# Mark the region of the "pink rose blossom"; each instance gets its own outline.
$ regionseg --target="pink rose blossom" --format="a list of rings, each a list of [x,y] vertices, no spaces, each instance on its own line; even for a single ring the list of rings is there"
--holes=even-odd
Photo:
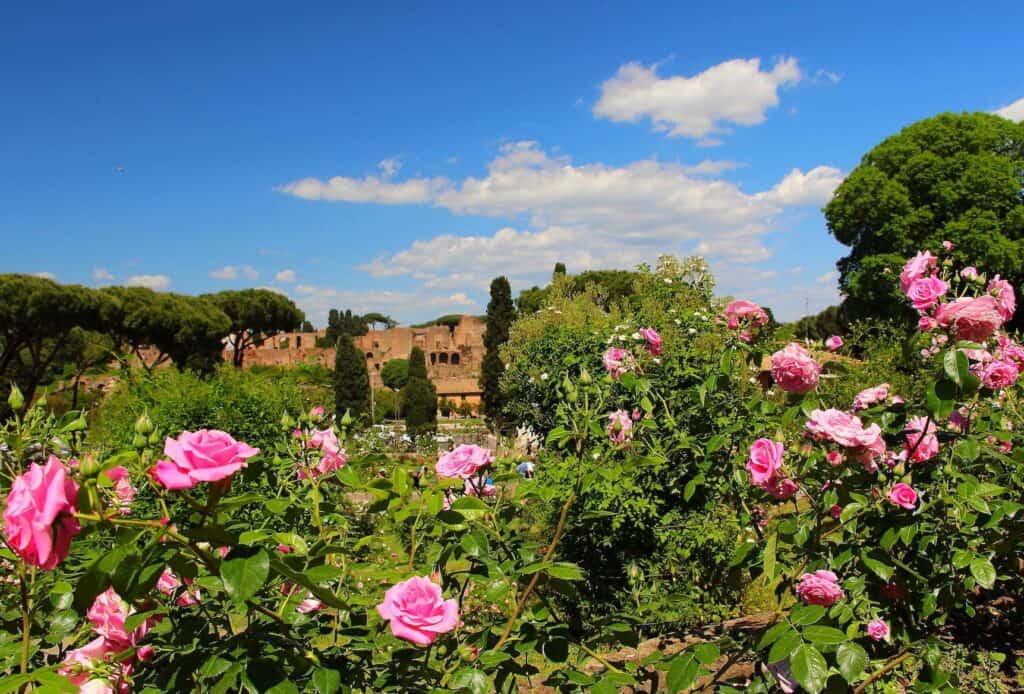
[[[901,482],[894,485],[890,490],[887,496],[890,502],[897,506],[910,510],[916,507],[918,499],[918,494],[910,485]]]
[[[768,321],[768,316],[765,310],[754,302],[743,300],[735,300],[726,305],[722,315],[726,318],[727,326],[731,329],[736,329],[740,327],[741,322],[746,321],[752,327],[760,327],[766,325]]]
[[[908,419],[905,429],[907,433],[905,444],[905,449],[911,462],[924,462],[936,456],[939,451],[939,441],[935,435],[936,425],[926,418],[918,416]],[[925,432],[925,424],[929,425]]]
[[[762,438],[755,441],[750,447],[749,456],[746,467],[750,474],[752,484],[761,487],[771,484],[776,477],[781,467],[784,448],[783,444],[766,438]]]
[[[858,411],[866,409],[880,402],[884,402],[888,396],[890,386],[887,382],[877,386],[863,390],[856,395],[853,401],[853,410]]]
[[[128,470],[123,466],[118,466],[108,470],[104,473],[110,480],[114,482],[114,494],[120,502],[120,513],[127,515],[130,511],[130,507],[138,491],[131,483]]]
[[[631,419],[635,422],[639,421],[643,415],[639,409],[634,409],[631,414]]]
[[[301,467],[298,473],[299,479],[305,479],[311,476],[318,477],[334,472],[344,466],[347,461],[345,451],[341,448],[336,433],[329,427],[323,430],[314,430],[307,444],[307,448],[319,449],[323,456],[317,465],[310,470]]]
[[[952,302],[941,304],[936,311],[935,317],[942,328],[952,328],[957,338],[964,341],[982,342],[990,338],[1003,322],[999,304],[993,296],[982,296],[975,298],[963,297]]]
[[[912,283],[907,291],[907,296],[914,308],[919,311],[926,311],[934,307],[940,298],[945,295],[948,289],[948,284],[937,277],[928,277],[916,280]]]
[[[995,297],[998,303],[998,309],[1004,322],[1011,320],[1015,311],[1016,305],[1015,295],[1013,286],[1007,281],[997,275],[987,284],[987,292],[994,297]]]
[[[471,480],[467,479],[464,486],[464,494],[469,496],[492,497],[497,496],[497,487],[492,483],[486,483],[478,490],[477,486],[473,484]]]
[[[602,358],[603,365],[613,379],[618,380],[622,374],[633,370],[635,364],[632,356],[627,350],[616,347],[610,347],[604,354]]]
[[[69,553],[72,538],[80,532],[80,526],[74,515],[77,511],[76,501],[78,486],[68,475],[67,468],[54,456],[50,456],[44,467],[32,462],[28,471],[13,480],[3,513],[4,530],[9,546],[25,563],[50,571],[63,561]]]
[[[649,353],[654,356],[659,356],[662,352],[662,339],[658,332],[651,328],[643,327],[639,329],[639,333],[646,343],[646,348]]]
[[[867,635],[871,638],[876,641],[887,639],[890,635],[890,631],[889,627],[885,621],[881,619],[875,619],[868,623],[867,628]]]
[[[458,622],[458,603],[453,599],[444,600],[440,586],[424,576],[411,578],[393,586],[386,592],[383,602],[376,608],[382,618],[389,621],[392,632],[395,636],[421,646],[425,646],[434,642],[439,634],[447,633],[455,628]]]
[[[1019,368],[1014,362],[1008,361],[995,360],[987,364],[981,369],[980,378],[984,386],[991,390],[1000,390],[1009,387],[1015,383],[1019,375]]]
[[[135,612],[116,592],[113,588],[109,588],[97,596],[86,614],[87,618],[92,622],[94,631],[119,650],[123,650],[136,646],[155,622],[152,618],[146,620],[129,633],[126,628],[126,619]]]
[[[834,467],[836,467],[842,464],[842,454],[837,451],[829,451],[825,457],[828,464]]]
[[[607,431],[612,442],[618,444],[625,444],[632,440],[632,435],[633,422],[629,413],[624,410],[619,409],[609,415],[609,422],[607,426]]]
[[[830,516],[834,519],[839,519],[841,515],[842,511],[842,507],[838,504],[834,504],[830,509]]]
[[[954,244],[947,240],[943,240],[942,243],[943,248],[948,252],[953,250],[954,248]]]
[[[844,597],[845,593],[838,584],[838,577],[830,571],[824,570],[819,570],[812,573],[804,573],[796,589],[796,593],[806,604],[830,607]]]
[[[771,370],[774,381],[785,391],[800,394],[814,390],[818,384],[821,366],[811,357],[809,352],[797,343],[789,343],[785,348],[773,354],[771,360]]]
[[[964,414],[958,410],[954,410],[949,417],[949,427],[962,433],[967,433],[968,424],[968,420]]]
[[[872,424],[866,429],[859,417],[850,413],[835,409],[812,411],[811,416],[806,425],[807,430],[819,441],[829,440],[839,445],[849,448],[872,447],[881,435],[881,428],[876,424]]]
[[[927,251],[918,253],[905,264],[900,276],[900,286],[902,291],[906,293],[913,282],[928,276],[935,270],[937,263],[937,258]]]
[[[781,480],[777,479],[772,480],[770,484],[764,486],[763,489],[778,500],[783,501],[788,499],[795,495],[799,490],[798,484],[790,479],[786,478]]]
[[[833,335],[825,340],[825,345],[828,350],[832,352],[836,351],[842,347],[844,343],[843,339],[837,335]]]
[[[166,438],[164,453],[171,459],[158,461],[153,473],[157,481],[166,488],[174,490],[193,488],[198,482],[215,482],[228,478],[247,464],[247,459],[258,454],[260,450],[234,440],[228,433],[215,430],[201,430],[194,433],[185,431],[176,439]]]
[[[312,595],[312,593],[307,593],[306,598],[300,602],[300,604],[296,607],[296,611],[303,614],[306,614],[323,609],[324,603]]]
[[[959,274],[964,279],[968,280],[972,280],[976,279],[979,275],[978,269],[972,266],[969,266],[962,269]]]
[[[462,444],[451,451],[441,456],[435,466],[438,476],[443,479],[467,479],[494,461],[494,456],[490,450],[473,444]]]
[[[1015,362],[1019,366],[1024,364],[1024,348],[1005,335],[1000,335],[998,339],[999,345],[999,354],[1002,359]]]
[[[279,543],[276,548],[278,552],[284,554],[288,554],[292,552],[291,548],[287,544]]]
[[[938,323],[935,318],[928,316],[921,316],[918,320],[918,329],[923,332],[928,332],[933,330],[938,327]]]
[[[172,596],[182,584],[174,573],[167,567],[158,580],[157,585],[157,589],[165,595]],[[177,597],[176,604],[179,606],[188,606],[198,604],[201,600],[201,592],[198,587],[192,588],[192,581],[186,578],[184,582],[186,589]]]
[[[311,408],[309,415],[310,419],[314,421],[318,421],[322,419],[325,411],[323,406],[318,405]]]

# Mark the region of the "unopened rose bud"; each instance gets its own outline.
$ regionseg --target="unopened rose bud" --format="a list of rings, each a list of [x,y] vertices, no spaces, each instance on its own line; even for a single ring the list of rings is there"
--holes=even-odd
[[[346,427],[350,425],[353,421],[349,410],[346,410],[345,413],[341,419],[341,424]]]
[[[282,427],[286,429],[290,429],[294,428],[295,424],[295,420],[290,416],[288,412],[284,412],[281,418],[280,422]]]
[[[87,454],[80,460],[78,468],[81,475],[84,479],[94,478],[99,474],[101,467],[95,458],[92,454]]]
[[[154,430],[149,436],[147,440],[150,445],[155,445],[159,443],[161,439],[161,437],[158,431]]]
[[[588,385],[592,382],[592,378],[587,369],[582,369],[581,374],[579,380],[583,385]]]
[[[16,385],[12,384],[11,391],[8,398],[8,404],[14,412],[19,412],[24,406],[25,401],[22,393]]]
[[[140,434],[136,434],[133,438],[132,444],[134,448],[140,449],[145,448],[147,444],[147,438]]]
[[[137,420],[135,424],[135,433],[142,435],[147,436],[154,431],[154,426],[147,412],[143,412]]]

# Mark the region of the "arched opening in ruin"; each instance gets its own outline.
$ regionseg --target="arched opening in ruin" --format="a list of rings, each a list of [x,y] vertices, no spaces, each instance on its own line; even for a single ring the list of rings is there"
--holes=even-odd
[[[448,364],[448,357],[449,357],[448,353],[443,352],[438,355],[439,357],[439,362],[442,364]]]
[[[296,348],[301,348],[302,344],[302,337],[298,334],[296,337]]]
[[[437,362],[437,353],[431,352],[430,355],[430,361],[431,365],[435,365]]]
[[[370,352],[365,353],[366,359],[371,360],[373,359],[373,354]]]
[[[460,363],[460,354],[456,353],[452,353],[450,363],[453,365],[459,365]]]

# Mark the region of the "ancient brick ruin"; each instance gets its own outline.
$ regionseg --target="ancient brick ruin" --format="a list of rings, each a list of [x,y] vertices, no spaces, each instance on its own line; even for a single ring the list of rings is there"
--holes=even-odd
[[[413,346],[419,347],[425,354],[428,376],[435,386],[439,398],[447,398],[457,405],[467,402],[476,410],[480,402],[479,378],[484,349],[483,344],[484,322],[476,316],[464,315],[455,326],[437,325],[422,328],[398,327],[382,330],[371,330],[366,335],[355,337],[355,344],[365,355],[372,388],[384,388],[379,371],[389,359],[407,358]],[[280,334],[260,345],[248,349],[243,366],[264,365],[288,366],[306,362],[321,363],[329,368],[333,368],[335,348],[316,348],[317,339],[324,336],[325,331],[321,330],[314,333],[286,333]]]

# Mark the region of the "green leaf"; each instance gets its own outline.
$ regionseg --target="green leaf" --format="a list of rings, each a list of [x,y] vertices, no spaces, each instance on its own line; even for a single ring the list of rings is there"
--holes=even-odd
[[[790,668],[797,681],[811,694],[817,694],[824,689],[827,679],[828,668],[825,660],[821,653],[812,646],[803,644],[795,651],[790,660]]]
[[[696,679],[699,668],[699,664],[693,655],[687,652],[685,652],[673,660],[668,671],[666,682],[669,694],[673,694],[690,688]]]
[[[783,621],[772,626],[763,634],[757,646],[757,649],[762,650],[775,642],[782,634],[790,629],[789,624]]]
[[[996,580],[996,573],[995,569],[989,560],[983,557],[975,557],[970,564],[970,571],[972,575],[982,587],[988,589],[992,588]]]
[[[862,561],[866,567],[885,581],[889,581],[892,576],[895,569],[870,556],[866,551],[862,551],[860,556]]]
[[[858,644],[854,642],[847,642],[840,645],[837,651],[837,661],[840,672],[845,680],[851,684],[861,675],[867,666],[868,662],[868,656],[864,649]]]
[[[467,690],[473,694],[487,694],[491,689],[489,681],[487,677],[482,671],[469,667],[464,667],[456,672],[451,679],[452,688],[458,690]]]
[[[547,568],[547,573],[556,578],[575,581],[584,579],[584,574],[581,568],[575,564],[567,562],[556,562]]]
[[[811,625],[816,623],[825,615],[825,608],[820,605],[799,605],[793,609],[790,616],[790,620],[793,624],[802,625]]]
[[[973,439],[963,439],[955,444],[954,449],[955,455],[966,462],[974,462],[977,458],[980,452],[980,447],[977,441]]]
[[[491,509],[487,504],[477,497],[473,496],[462,496],[454,501],[451,506],[451,510],[455,511],[468,519],[478,518],[491,511]]]
[[[702,665],[709,666],[713,664],[720,656],[720,649],[716,644],[710,643],[703,643],[698,645],[694,649],[694,654],[696,658]]]
[[[802,640],[798,632],[790,628],[776,640],[769,652],[768,659],[768,663],[774,663],[788,658],[798,646],[802,645]]]
[[[804,638],[818,645],[833,645],[843,643],[848,640],[846,634],[838,629],[827,626],[816,625],[808,626],[803,632]]]
[[[320,668],[314,674],[312,678],[312,682],[318,694],[335,694],[340,687],[341,681],[341,674],[336,670],[325,668]]]
[[[226,560],[221,566],[221,577],[229,597],[237,603],[241,603],[253,597],[264,585],[269,575],[269,558],[266,552],[262,549],[250,557]]]

